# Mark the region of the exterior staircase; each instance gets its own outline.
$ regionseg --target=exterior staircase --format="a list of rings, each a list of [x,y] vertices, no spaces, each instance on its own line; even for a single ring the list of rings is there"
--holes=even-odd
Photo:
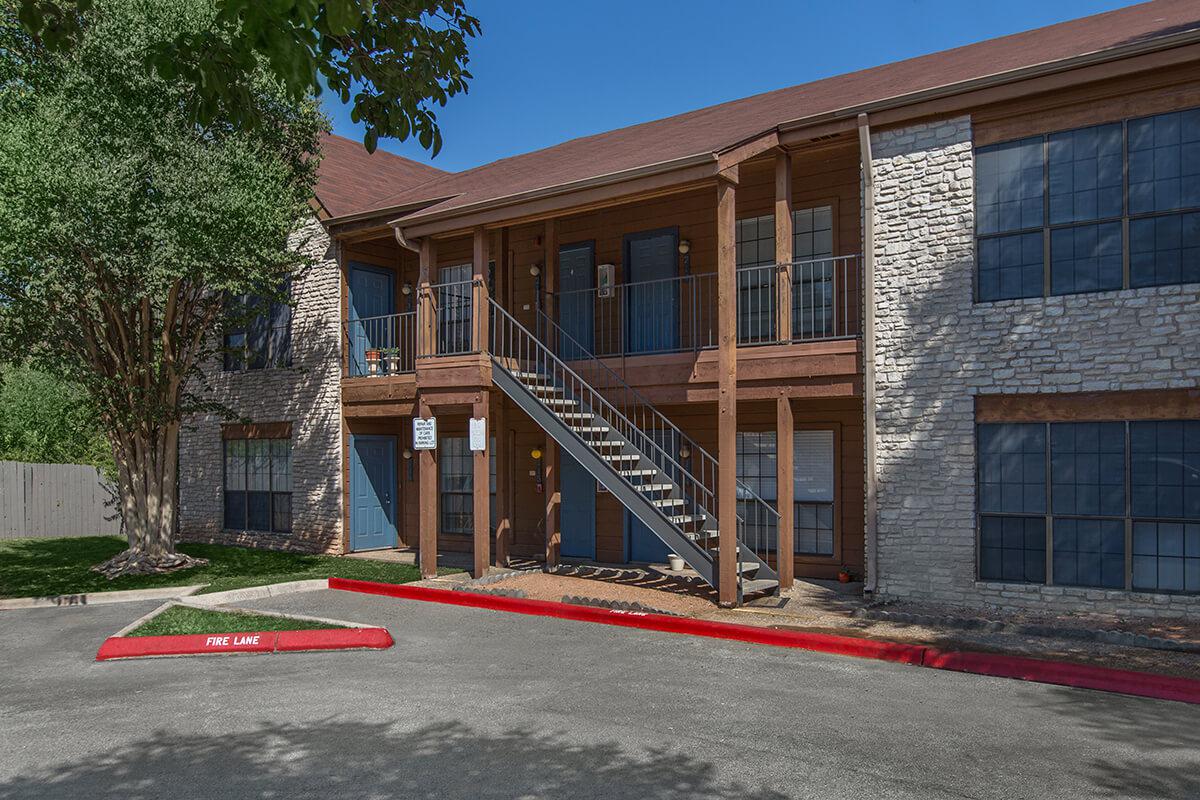
[[[559,344],[559,352],[570,352],[570,362],[558,357],[550,346],[524,327],[491,299],[490,348],[493,382],[670,549],[681,557],[713,587],[718,585],[717,461],[679,429],[615,373],[542,314],[538,321],[544,337]],[[779,518],[771,506],[739,483],[737,597],[778,591],[778,575],[768,562],[767,538],[760,534]]]

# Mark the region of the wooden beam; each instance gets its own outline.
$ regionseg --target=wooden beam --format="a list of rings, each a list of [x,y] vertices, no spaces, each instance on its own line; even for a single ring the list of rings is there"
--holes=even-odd
[[[792,333],[792,270],[790,265],[793,260],[793,223],[792,158],[786,150],[778,150],[775,159],[775,202],[774,207],[776,282],[777,286],[776,337],[777,341],[790,341]]]
[[[777,464],[777,499],[779,518],[779,526],[777,534],[777,569],[781,592],[793,586],[794,576],[793,518],[794,514],[794,417],[790,397],[779,397],[776,402]]]
[[[474,349],[481,352],[488,350],[489,320],[490,307],[489,300],[489,290],[487,282],[490,241],[490,235],[486,228],[479,226],[473,231],[473,313]]]
[[[437,573],[438,509],[439,488],[436,450],[418,450],[419,532],[419,557],[421,574],[423,578],[435,577]],[[433,416],[432,410],[422,398],[418,403],[419,417],[426,418]]]
[[[760,155],[779,146],[779,135],[777,131],[772,129],[734,146],[718,154],[718,171],[724,170]]]
[[[738,601],[737,583],[738,537],[737,522],[736,451],[737,412],[736,407],[737,359],[736,211],[736,188],[737,166],[731,168],[733,180],[719,179],[717,187],[717,220],[718,368],[718,490],[717,494],[719,538],[718,575],[718,600],[721,607],[733,607]]]
[[[491,563],[490,546],[490,475],[489,464],[490,442],[485,439],[486,449],[473,451],[473,458],[473,577],[478,578],[485,576]],[[489,393],[485,392],[473,406],[473,418],[485,420],[491,434],[491,421],[489,417]]]
[[[878,579],[878,519],[876,429],[875,346],[875,286],[874,231],[875,217],[874,178],[870,135],[870,122],[866,114],[859,114],[858,121],[861,166],[863,177],[863,281],[864,303],[863,336],[863,386],[864,420],[865,544],[866,576],[864,591],[874,593]]]
[[[560,562],[560,552],[561,534],[559,526],[560,515],[559,460],[560,456],[557,443],[547,435],[543,452],[544,488],[546,498],[545,513],[545,558],[547,567],[557,566]]]
[[[436,355],[435,314],[431,286],[433,273],[436,267],[437,257],[437,243],[431,236],[421,240],[418,280],[417,337],[417,357]]]

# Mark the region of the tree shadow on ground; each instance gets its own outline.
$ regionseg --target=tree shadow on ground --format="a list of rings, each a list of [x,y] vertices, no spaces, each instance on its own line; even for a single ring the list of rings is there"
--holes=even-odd
[[[659,747],[632,754],[613,742],[579,743],[561,734],[518,729],[495,734],[458,722],[434,723],[412,731],[398,730],[392,724],[327,720],[303,725],[263,724],[254,730],[228,735],[187,735],[159,730],[143,739],[63,763],[51,764],[0,783],[0,800],[35,797],[85,797],[95,800],[146,800],[169,797],[208,798],[286,798],[290,800],[320,800],[340,796],[367,798],[590,798],[629,797],[641,800],[782,800],[786,795],[720,779],[715,764],[686,753]]]
[[[1047,705],[1087,737],[1121,745],[1130,751],[1128,756],[1121,758],[1095,758],[1081,767],[1082,775],[1100,796],[1144,800],[1190,799],[1200,797],[1200,708],[1181,703],[1119,696],[1108,693],[1055,687],[1048,696]]]

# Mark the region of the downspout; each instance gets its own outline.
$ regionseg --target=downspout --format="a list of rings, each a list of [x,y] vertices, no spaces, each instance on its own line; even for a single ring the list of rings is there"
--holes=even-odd
[[[393,230],[394,236],[399,245],[404,248],[414,252],[420,252],[420,247],[419,243],[410,242],[405,236],[402,229],[399,225],[394,225]]]
[[[878,511],[877,488],[875,352],[875,277],[874,238],[875,216],[874,179],[868,115],[861,112],[857,118],[863,181],[863,363],[864,442],[865,446],[865,539],[866,573],[864,592],[872,594],[876,591],[878,576]]]

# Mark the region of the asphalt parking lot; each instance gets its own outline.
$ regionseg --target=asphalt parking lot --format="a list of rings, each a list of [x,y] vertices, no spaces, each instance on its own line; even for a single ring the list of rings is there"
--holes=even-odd
[[[397,644],[388,651],[185,658],[102,663],[91,660],[102,639],[155,604],[0,612],[0,799],[274,798],[300,800],[333,798],[792,798],[1183,798],[1200,796],[1200,707],[723,641],[323,590],[260,602],[259,607],[387,625]]]

